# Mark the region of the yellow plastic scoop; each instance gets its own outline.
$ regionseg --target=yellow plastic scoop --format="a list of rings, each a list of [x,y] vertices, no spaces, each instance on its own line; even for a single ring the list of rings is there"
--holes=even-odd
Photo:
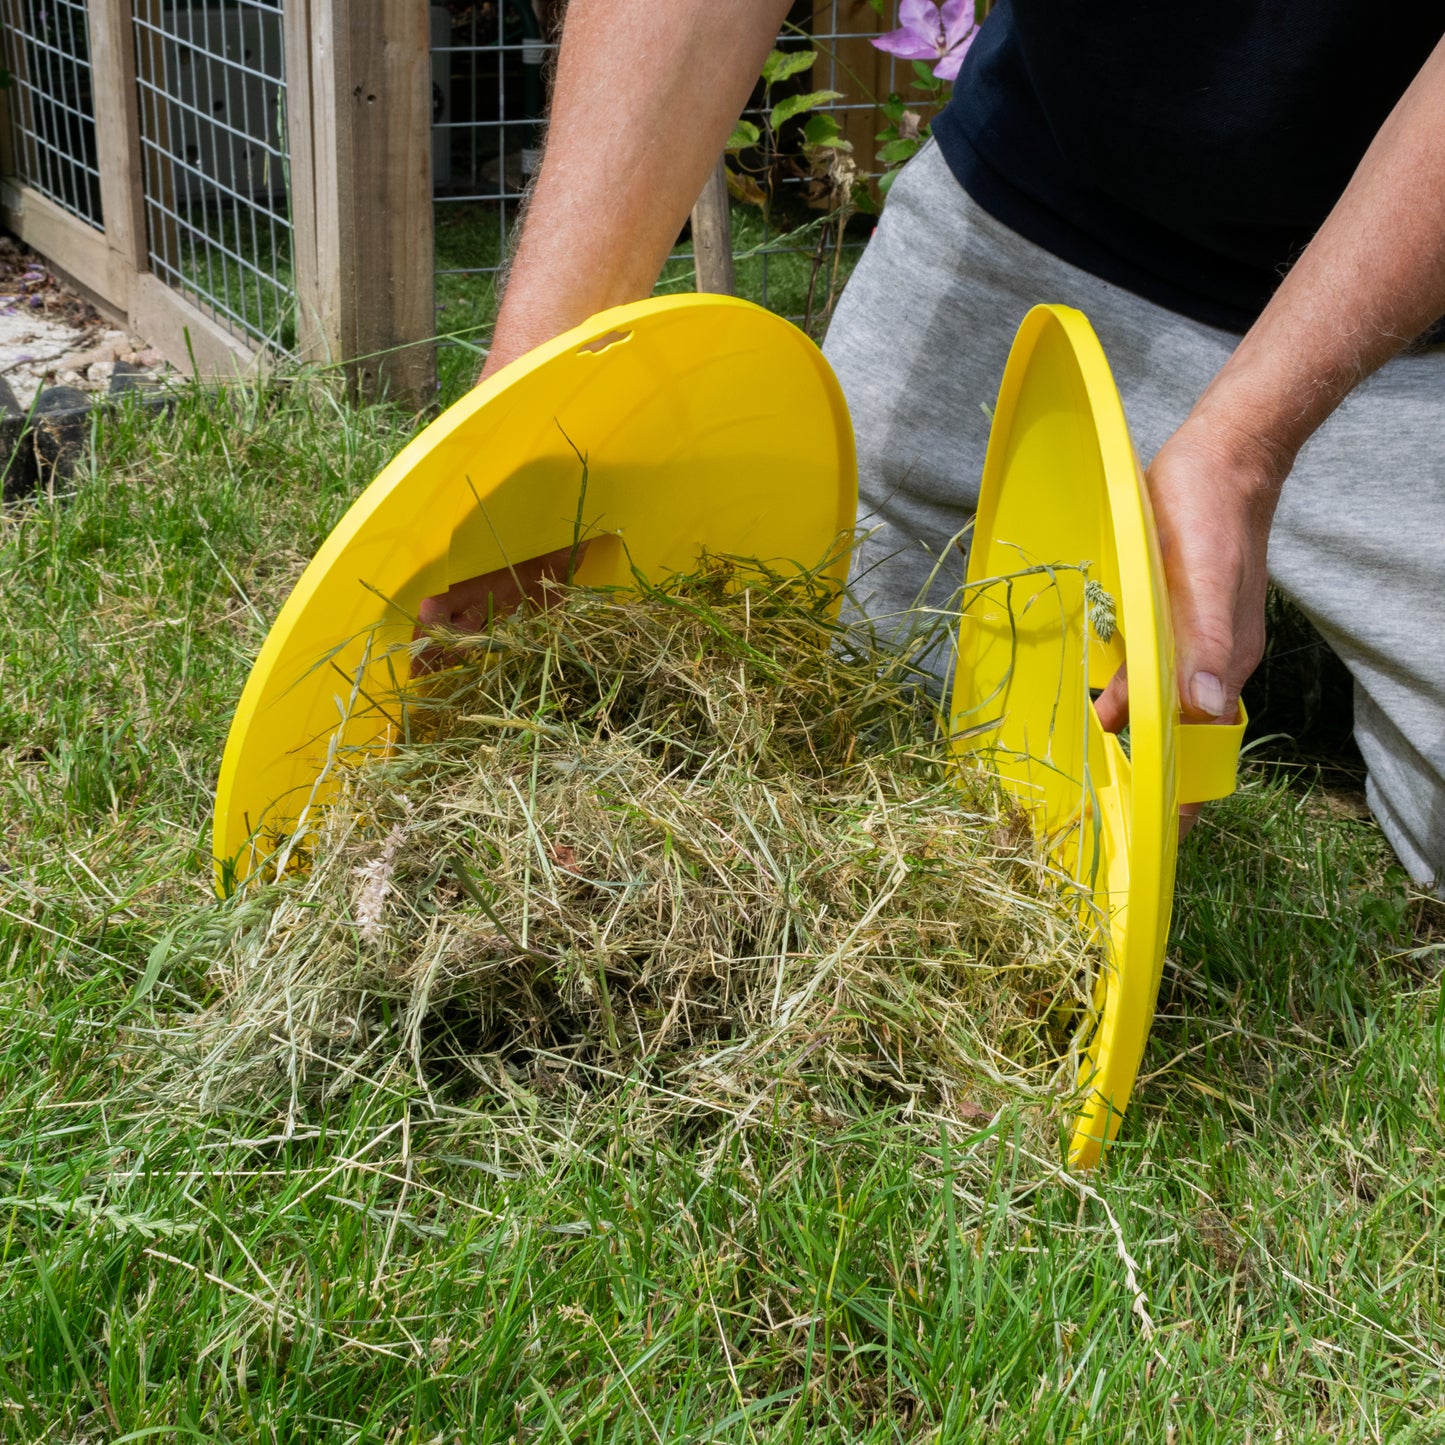
[[[856,465],[846,405],[830,368],[803,332],[763,309],[728,297],[688,296],[647,301],[605,312],[505,368],[451,408],[404,449],[353,505],[304,572],[264,642],[233,719],[218,781],[213,846],[223,889],[272,858],[278,867],[335,786],[337,767],[354,749],[386,744],[398,725],[394,701],[419,602],[454,583],[569,546],[579,534],[591,539],[576,578],[590,585],[627,584],[635,566],[653,581],[695,566],[700,549],[813,568],[835,553],[840,575],[847,563],[838,541],[856,522]],[[588,461],[584,496],[576,445]]]
[[[988,449],[967,577],[952,709],[954,745],[992,767],[1023,808],[1101,935],[1103,959],[1094,1002],[1096,1023],[1080,1060],[1081,1105],[1069,1153],[1075,1166],[1090,1167],[1118,1130],[1153,1018],[1172,908],[1179,804],[1219,798],[1232,792],[1243,726],[1184,725],[1178,712],[1173,637],[1161,560],[1143,477],[1104,353],[1083,314],[1061,306],[1039,306],[1023,321],[1004,373]],[[1091,699],[1125,663],[1128,677],[1129,744],[1101,730]]]
[[[214,841],[220,886],[286,862],[355,750],[386,746],[399,729],[396,699],[419,602],[450,584],[592,539],[576,579],[592,585],[627,584],[635,567],[655,582],[694,566],[701,549],[813,568],[829,557],[855,522],[856,476],[851,428],[836,379],[803,333],[759,307],[722,297],[684,296],[640,303],[604,313],[499,372],[415,438],[360,497],[305,571],[267,638],[236,710],[218,781]],[[953,704],[955,746],[983,756],[1018,798],[1100,930],[1105,958],[1096,999],[1098,1024],[1081,1057],[1082,1104],[1071,1155],[1088,1166],[1119,1127],[1151,1022],[1170,915],[1179,801],[1220,797],[1232,789],[1241,728],[1181,726],[1175,704],[1172,639],[1162,571],[1141,476],[1103,353],[1083,316],[1062,307],[1039,307],[1025,319],[1006,371],[991,438],[972,553]],[[1100,730],[1089,698],[1128,661],[1131,751]],[[588,457],[585,494],[577,450]]]

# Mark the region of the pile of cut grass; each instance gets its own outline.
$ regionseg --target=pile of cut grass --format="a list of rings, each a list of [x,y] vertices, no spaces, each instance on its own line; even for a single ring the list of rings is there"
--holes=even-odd
[[[784,577],[748,564],[706,559],[695,574],[642,594],[558,588],[545,606],[511,615],[484,638],[448,638],[456,663],[405,698],[409,737],[392,755],[354,765],[310,848],[310,869],[252,890],[219,954],[220,1001],[199,1024],[192,1080],[207,1105],[272,1097],[295,1119],[310,1100],[403,1070],[438,1101],[523,1092],[573,1112],[642,1076],[665,1117],[699,1109],[771,1118],[873,1099],[977,1118],[983,1092],[1066,1093],[1071,1084],[1071,1028],[1088,1015],[1087,943],[998,788],[952,759],[915,661],[933,639],[899,650],[836,620],[836,591],[817,575]]]

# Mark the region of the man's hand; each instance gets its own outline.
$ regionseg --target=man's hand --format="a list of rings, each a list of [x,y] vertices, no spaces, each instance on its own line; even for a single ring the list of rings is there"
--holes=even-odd
[[[418,610],[419,629],[423,631],[443,627],[460,632],[482,632],[488,628],[495,617],[508,614],[524,601],[541,599],[547,582],[564,583],[585,554],[587,543],[575,548],[568,546],[496,571],[453,584],[445,593],[424,599]]]
[[[1146,476],[1163,557],[1176,643],[1177,683],[1182,713],[1191,722],[1233,722],[1241,689],[1263,655],[1267,543],[1275,505],[1286,469],[1228,454],[1210,428],[1194,422],[1178,429],[1154,459]],[[1095,704],[1105,731],[1118,732],[1128,721],[1127,675],[1122,667]]]
[[[1182,715],[1187,721],[1231,723],[1236,720],[1240,690],[1263,656],[1268,537],[1275,506],[1288,467],[1264,457],[1242,455],[1218,432],[1198,422],[1181,427],[1157,454],[1146,475],[1163,558],[1176,644],[1177,685]],[[1118,732],[1128,720],[1127,675],[1122,667],[1095,706],[1105,730]],[[1180,838],[1186,836],[1197,820],[1203,805],[1187,804],[1180,808]]]
[[[412,674],[415,678],[459,663],[461,655],[431,635],[435,629],[449,629],[457,633],[478,634],[488,631],[496,618],[507,615],[525,603],[544,604],[548,601],[548,583],[567,583],[585,555],[589,543],[585,542],[576,547],[569,546],[452,585],[445,593],[423,599],[418,609],[418,622],[412,641],[428,641],[413,655]]]
[[[1162,552],[1176,642],[1178,692],[1183,715],[1192,722],[1233,722],[1241,689],[1263,656],[1268,537],[1275,507],[1289,465],[1240,456],[1217,431],[1197,420],[1178,429],[1153,460],[1146,477]]]

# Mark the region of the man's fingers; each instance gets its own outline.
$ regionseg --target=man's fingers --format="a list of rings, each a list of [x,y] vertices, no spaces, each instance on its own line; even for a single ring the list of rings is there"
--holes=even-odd
[[[1118,734],[1129,721],[1129,709],[1127,668],[1122,664],[1115,673],[1104,691],[1095,702],[1095,709],[1101,725],[1106,732]]]
[[[1189,676],[1187,685],[1190,704],[1196,711],[1213,718],[1223,718],[1234,711],[1234,703],[1230,696],[1230,690],[1219,676],[1206,670],[1196,670]],[[1236,701],[1238,689],[1233,689]]]
[[[1195,722],[1227,722],[1233,719],[1240,689],[1259,658],[1253,644],[1256,631],[1261,633],[1264,589],[1262,560],[1252,556],[1247,538],[1226,535],[1221,525],[1210,529],[1196,516],[1183,527],[1166,510],[1159,525],[1175,636],[1179,702],[1185,718]]]
[[[495,618],[510,613],[524,602],[544,602],[547,584],[565,581],[586,553],[587,541],[575,547],[569,546],[452,585],[446,592],[421,600],[414,640],[420,640],[439,628],[464,633],[485,633]],[[441,647],[434,639],[412,659],[413,676],[419,676],[457,664],[460,655]]]
[[[1263,652],[1262,599],[1211,596],[1207,599],[1186,595],[1174,603],[1178,664],[1178,685],[1182,712],[1188,721],[1230,723],[1236,719],[1240,692]],[[1233,604],[1227,617],[1218,615],[1222,606]]]
[[[1235,717],[1240,690],[1263,654],[1266,557],[1272,499],[1267,490],[1231,474],[1229,466],[1185,427],[1166,443],[1149,468],[1148,479],[1168,585],[1175,634],[1180,704],[1185,716],[1193,722],[1230,722]]]
[[[574,563],[574,547],[567,546],[495,571],[452,584],[445,593],[423,599],[418,609],[418,623],[421,630],[447,627],[463,632],[484,632],[495,617],[509,613],[523,602],[543,600],[547,582],[563,582]],[[580,562],[589,544],[585,542],[575,549],[575,561]]]

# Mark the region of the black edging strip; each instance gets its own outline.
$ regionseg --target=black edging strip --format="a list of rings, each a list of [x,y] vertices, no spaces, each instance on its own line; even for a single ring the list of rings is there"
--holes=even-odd
[[[86,444],[95,410],[113,407],[121,398],[132,396],[147,410],[164,411],[175,395],[157,383],[145,369],[126,362],[116,362],[107,393],[98,393],[60,385],[43,387],[30,408],[21,406],[7,382],[0,376],[0,498],[8,504],[70,479]]]

